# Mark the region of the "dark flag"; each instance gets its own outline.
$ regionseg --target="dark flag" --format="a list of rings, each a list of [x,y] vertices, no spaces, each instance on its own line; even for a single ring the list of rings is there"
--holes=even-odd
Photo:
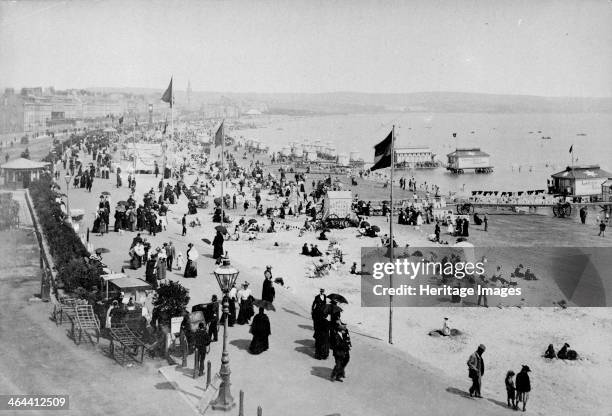
[[[120,125],[123,124],[124,117],[123,116],[119,117],[119,121],[118,119]]]
[[[173,106],[173,98],[172,83],[173,81],[171,76],[171,80],[169,85],[165,92],[163,94],[161,98],[161,100],[165,102],[170,104],[170,108],[174,107]]]
[[[393,132],[391,131],[386,138],[379,143],[374,147],[375,151],[374,156],[374,165],[369,169],[372,171],[392,166],[391,165],[392,139]]]
[[[573,153],[573,145],[571,145],[569,151],[570,154]]]
[[[215,134],[215,143],[214,141],[215,147],[217,147],[223,145],[224,137],[224,132],[223,134],[224,126],[224,122],[223,120]]]

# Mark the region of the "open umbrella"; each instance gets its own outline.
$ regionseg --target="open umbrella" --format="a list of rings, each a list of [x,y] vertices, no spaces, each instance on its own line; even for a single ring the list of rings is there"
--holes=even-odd
[[[128,205],[128,202],[126,201],[119,201],[118,200],[117,205]]]
[[[380,227],[379,227],[375,225],[371,226],[371,229],[375,232],[380,232]]]
[[[103,253],[109,253],[110,251],[109,249],[105,248],[97,248],[95,251],[96,254],[99,255]]]
[[[339,294],[333,293],[332,293],[327,296],[330,300],[333,300],[339,303],[348,304],[348,302],[346,299],[346,298]]]
[[[103,195],[107,195],[105,196],[111,195],[111,193],[107,191],[104,191],[100,194]]]
[[[221,232],[223,234],[227,234],[227,228],[225,226],[219,225],[215,227],[215,230]]]
[[[254,224],[258,222],[256,219],[253,218],[248,220],[248,224]]]
[[[211,244],[211,240],[207,239],[208,238],[203,238],[202,241],[206,244],[210,245]]]
[[[276,311],[275,307],[274,306],[271,302],[264,300],[258,299],[253,300],[253,305],[259,308],[260,307],[265,309],[263,310],[272,311]]]

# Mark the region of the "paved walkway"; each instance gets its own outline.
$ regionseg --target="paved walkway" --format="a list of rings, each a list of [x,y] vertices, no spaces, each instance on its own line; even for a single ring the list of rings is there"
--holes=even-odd
[[[0,232],[0,323],[0,394],[69,394],[70,412],[51,412],[56,415],[148,415],[167,414],[186,415],[193,414],[191,409],[155,369],[163,362],[150,360],[143,367],[123,368],[110,359],[105,353],[104,347],[84,343],[77,347],[67,335],[67,326],[58,327],[49,318],[52,308],[52,304],[31,300],[40,290],[38,246],[31,225],[30,217],[26,214],[26,220],[21,229]],[[30,411],[13,414],[39,414]],[[0,411],[2,416],[14,413]],[[45,416],[49,412],[39,412]]]

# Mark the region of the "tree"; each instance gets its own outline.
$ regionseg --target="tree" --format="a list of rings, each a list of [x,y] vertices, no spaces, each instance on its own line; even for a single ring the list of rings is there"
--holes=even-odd
[[[177,282],[171,281],[165,284],[161,284],[157,291],[153,301],[154,307],[154,314],[160,317],[161,323],[169,323],[171,317],[183,316],[182,315],[190,299],[189,290]]]

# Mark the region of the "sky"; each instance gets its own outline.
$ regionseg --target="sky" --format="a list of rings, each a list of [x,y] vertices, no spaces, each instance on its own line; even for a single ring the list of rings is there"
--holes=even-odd
[[[189,79],[195,91],[252,92],[303,92],[310,93],[344,91],[387,93],[403,93],[429,91],[450,91],[551,96],[612,96],[612,0],[463,0],[459,1],[291,0],[105,1],[0,1],[0,87],[53,86],[57,88],[117,87],[142,87],[164,89],[173,74],[176,89],[184,90]]]

